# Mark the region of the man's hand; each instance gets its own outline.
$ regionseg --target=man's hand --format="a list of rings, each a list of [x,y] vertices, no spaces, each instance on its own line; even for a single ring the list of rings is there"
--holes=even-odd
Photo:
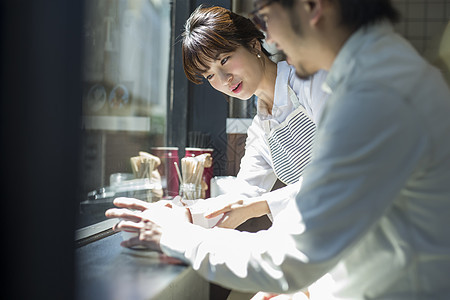
[[[164,224],[179,224],[183,222],[190,221],[190,215],[187,209],[178,207],[172,207],[169,201],[159,201],[155,203],[148,203],[137,199],[129,198],[115,198],[114,203],[118,208],[114,208],[110,209],[105,212],[106,217],[111,218],[120,218],[121,220],[112,229],[116,231],[124,231],[136,233],[136,236],[122,242],[121,245],[125,247],[142,246],[149,249],[161,252],[160,242],[163,231]]]

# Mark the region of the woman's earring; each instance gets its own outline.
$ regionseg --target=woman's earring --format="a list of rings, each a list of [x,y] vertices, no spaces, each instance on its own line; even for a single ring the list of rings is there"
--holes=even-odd
[[[261,57],[261,56],[258,52],[257,57],[259,60]]]

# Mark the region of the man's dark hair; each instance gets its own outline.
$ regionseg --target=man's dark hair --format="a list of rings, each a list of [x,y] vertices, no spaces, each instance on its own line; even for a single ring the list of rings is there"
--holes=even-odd
[[[329,0],[335,2],[339,5],[341,17],[341,23],[346,26],[357,29],[357,28],[364,27],[383,20],[388,20],[393,23],[397,22],[399,18],[399,14],[392,4],[392,0]]]
[[[392,0],[325,0],[335,3],[340,11],[341,19],[341,24],[349,28],[356,29],[367,26],[382,20],[388,20],[395,24],[399,19],[399,14],[392,4]],[[279,0],[273,2],[279,2],[283,7],[292,8],[296,0]],[[261,1],[255,0],[254,2],[256,7],[264,3],[266,1]]]

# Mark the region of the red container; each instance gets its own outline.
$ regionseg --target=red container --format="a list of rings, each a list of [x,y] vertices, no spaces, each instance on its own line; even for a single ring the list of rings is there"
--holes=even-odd
[[[152,154],[160,158],[162,164],[157,168],[161,176],[162,185],[164,193],[164,198],[168,198],[170,199],[178,195],[179,191],[179,181],[176,169],[174,162],[178,162],[176,163],[179,164],[178,147],[155,147],[151,148],[151,154]]]
[[[210,148],[185,148],[185,157],[192,157],[207,153],[211,154],[211,158],[213,153],[214,149]],[[211,179],[213,176],[213,162],[210,168],[204,168],[203,177],[202,176],[203,180],[207,184],[208,188],[205,192],[205,197],[208,198],[210,197],[210,183]]]

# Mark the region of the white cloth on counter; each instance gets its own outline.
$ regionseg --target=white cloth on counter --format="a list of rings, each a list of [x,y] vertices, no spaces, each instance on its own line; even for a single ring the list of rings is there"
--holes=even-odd
[[[205,216],[208,213],[209,207],[206,202],[201,199],[197,199],[193,200],[183,199],[179,196],[177,196],[172,199],[172,205],[188,208],[191,214],[193,224],[195,224],[205,228],[211,228],[215,226],[222,217],[224,215],[222,214],[216,217],[210,219],[206,219]]]
[[[223,286],[244,291],[263,291],[289,293],[306,287],[329,271],[335,283],[334,299],[450,299],[450,287],[448,281],[450,270],[450,239],[448,218],[450,210],[450,92],[440,73],[419,56],[409,44],[395,32],[390,24],[382,23],[358,30],[344,45],[333,64],[324,88],[333,94],[327,103],[318,127],[313,158],[303,177],[302,187],[294,201],[290,201],[269,230],[252,233],[220,228],[206,229],[186,223],[182,231],[170,226],[165,227],[161,239],[162,250],[167,254],[186,261],[204,277]]]

